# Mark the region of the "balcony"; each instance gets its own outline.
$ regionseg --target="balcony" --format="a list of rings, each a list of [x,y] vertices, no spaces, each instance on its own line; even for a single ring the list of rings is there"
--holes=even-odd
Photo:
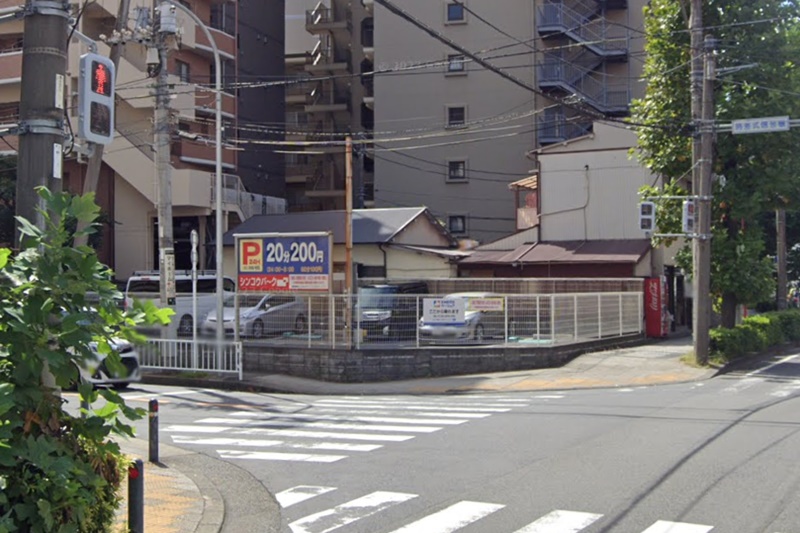
[[[285,95],[285,101],[287,105],[297,105],[299,104],[304,105],[308,103],[314,87],[316,86],[316,82],[298,81],[300,82],[293,83],[286,86]]]
[[[610,59],[627,60],[629,44],[629,39],[623,28],[609,25],[603,17],[599,17],[594,3],[594,12],[589,11],[588,4],[580,4],[571,7],[562,2],[544,4],[538,9],[537,30],[542,37],[565,35],[600,56]]]
[[[236,37],[214,28],[210,28],[210,32],[215,41],[221,56],[233,59],[236,57]],[[195,38],[195,47],[197,50],[204,51],[213,59],[212,47],[202,28],[195,26],[194,34]]]
[[[333,170],[333,165],[324,165],[317,168],[315,175],[307,180],[305,193],[307,197],[343,197],[345,194],[345,180]]]
[[[324,47],[319,42],[313,51],[311,63],[305,66],[305,70],[310,73],[323,75],[330,74],[340,74],[349,72],[351,67],[351,62],[348,51],[347,56],[343,58],[340,54],[336,54],[332,49]]]
[[[195,111],[213,115],[216,111],[216,96],[214,92],[203,88],[198,87],[195,92]],[[222,92],[221,107],[223,116],[230,118],[235,118],[236,114],[236,99],[234,95]]]
[[[213,139],[203,140],[196,140],[182,138],[172,141],[172,155],[179,158],[183,163],[187,163],[193,165],[214,166],[216,161],[215,143]],[[222,155],[222,160],[223,168],[234,169],[236,164],[236,152],[223,146]]]
[[[320,2],[315,8],[306,12],[306,31],[312,34],[347,32],[352,32],[352,13],[350,9],[346,10],[344,19],[337,19],[335,12],[330,8],[327,7]]]
[[[342,95],[336,94],[336,91],[329,87],[323,87],[321,83],[311,94],[311,102],[305,106],[305,111],[310,114],[329,113],[342,113],[350,111],[350,102],[349,95]]]
[[[0,85],[16,85],[21,82],[22,64],[22,51],[13,49],[0,51]]]
[[[569,95],[575,94],[584,102],[602,113],[616,115],[624,115],[628,113],[631,96],[629,85],[619,83],[611,85],[603,78],[598,78],[595,69],[601,65],[603,61],[590,54],[586,54],[587,61],[582,61],[580,56],[567,60],[561,58],[555,55],[547,55],[544,62],[538,67],[537,81],[540,88],[559,91]]]

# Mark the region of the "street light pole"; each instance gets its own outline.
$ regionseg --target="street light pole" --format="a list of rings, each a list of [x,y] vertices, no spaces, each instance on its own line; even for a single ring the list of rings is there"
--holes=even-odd
[[[167,3],[179,9],[188,16],[202,29],[212,48],[215,64],[215,198],[216,224],[215,241],[216,263],[216,339],[221,342],[224,338],[223,311],[223,285],[224,281],[223,270],[223,233],[222,170],[222,141],[221,74],[221,63],[219,51],[214,38],[206,25],[187,7],[174,0],[163,0]]]

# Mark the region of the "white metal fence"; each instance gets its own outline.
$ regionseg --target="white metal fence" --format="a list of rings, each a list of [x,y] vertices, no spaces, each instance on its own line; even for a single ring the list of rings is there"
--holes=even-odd
[[[139,348],[140,354],[140,367],[147,369],[201,371],[223,373],[235,373],[242,380],[242,346],[240,342],[225,341],[219,344],[216,340],[201,339],[196,342],[189,340],[162,339],[148,339],[147,343]]]
[[[591,293],[535,294],[493,294],[488,297],[491,309],[474,309],[472,303],[477,297],[484,305],[488,298],[480,296],[464,296],[464,316],[452,324],[432,323],[433,319],[424,315],[424,300],[444,298],[436,295],[405,295],[383,294],[364,296],[306,296],[288,295],[268,305],[259,307],[253,295],[240,295],[239,337],[246,343],[264,343],[279,346],[296,346],[342,348],[431,347],[462,345],[523,346],[540,345],[560,345],[643,333],[643,294],[639,292],[599,292]],[[232,313],[225,325],[226,334],[233,337],[236,326]]]

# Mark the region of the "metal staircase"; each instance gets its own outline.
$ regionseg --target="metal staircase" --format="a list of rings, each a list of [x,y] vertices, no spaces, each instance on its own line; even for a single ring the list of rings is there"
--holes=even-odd
[[[607,10],[628,8],[625,0],[608,1],[594,0],[547,0],[538,8],[537,31],[545,41],[562,44],[566,41],[567,46],[556,46],[553,52],[544,54],[538,69],[537,81],[540,88],[589,107],[602,114],[619,116],[628,114],[631,95],[629,82],[623,77],[622,82],[607,73],[610,64],[628,61],[629,38],[625,28],[609,23],[606,17]],[[565,110],[561,108],[559,118],[543,117],[540,121],[540,143],[559,142],[587,133],[586,120],[576,123],[567,118]],[[569,42],[579,45],[570,47]]]

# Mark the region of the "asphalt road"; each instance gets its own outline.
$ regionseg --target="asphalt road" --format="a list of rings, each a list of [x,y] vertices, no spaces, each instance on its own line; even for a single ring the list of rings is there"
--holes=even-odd
[[[641,533],[800,533],[800,355],[697,383],[617,389],[470,395],[352,397],[255,394],[142,385],[123,394],[132,404],[145,406],[148,399],[159,394],[161,442],[200,451],[247,469],[267,486],[281,504],[285,530],[295,533],[463,532],[468,533]],[[146,435],[146,421],[139,432]]]

